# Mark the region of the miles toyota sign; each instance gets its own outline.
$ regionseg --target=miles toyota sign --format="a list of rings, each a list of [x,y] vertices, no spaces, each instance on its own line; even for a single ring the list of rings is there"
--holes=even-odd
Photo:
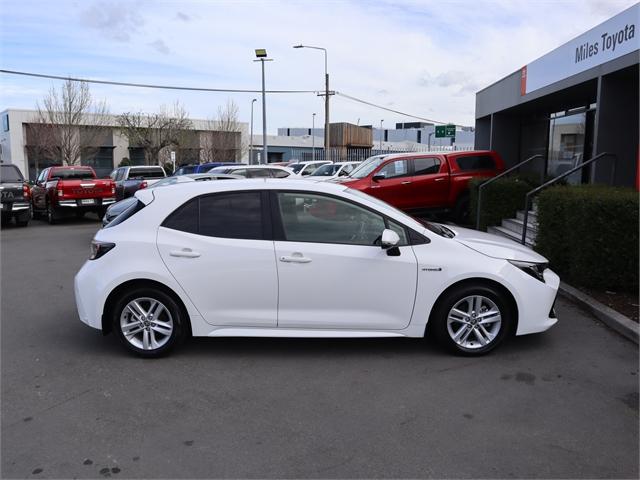
[[[640,56],[640,2],[594,28],[522,68],[521,73],[521,95],[524,95],[584,71],[632,52],[637,52]]]

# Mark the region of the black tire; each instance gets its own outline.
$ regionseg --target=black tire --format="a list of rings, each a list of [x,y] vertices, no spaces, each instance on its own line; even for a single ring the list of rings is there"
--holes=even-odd
[[[151,287],[142,287],[124,293],[115,303],[112,313],[112,329],[124,347],[141,357],[150,358],[155,358],[165,355],[181,342],[185,338],[188,328],[186,324],[189,320],[183,310],[173,297],[162,290]],[[133,316],[126,305],[135,300],[139,300],[138,304],[145,310],[150,306],[149,300],[158,302],[164,306],[170,317],[160,311],[159,316],[165,325],[171,321],[172,327],[171,334],[166,336],[158,333],[153,328],[155,318],[146,318],[146,327],[142,324],[142,320]],[[149,332],[147,338],[152,337],[161,344],[158,348],[143,349],[145,332],[141,330],[138,338],[138,333],[129,336],[132,340],[128,339],[123,330],[122,321],[131,323],[140,322],[139,328],[143,328]],[[132,328],[129,332],[137,332]]]
[[[15,217],[16,226],[21,227],[27,227],[31,218],[31,215],[28,211],[26,214],[23,214]]]
[[[36,219],[40,217],[40,213],[37,211],[32,202],[30,209],[30,215],[32,220]]]
[[[75,217],[78,219],[80,219],[84,218],[85,212],[81,210],[79,210],[75,212]]]
[[[95,212],[97,216],[99,221],[102,222],[107,210],[107,208],[101,208]]]
[[[55,208],[50,204],[52,203],[47,202],[46,209],[46,216],[47,220],[50,225],[54,225],[58,222],[59,218],[58,213],[57,213]]]
[[[454,211],[454,219],[457,224],[462,225],[470,225],[471,221],[470,204],[470,198],[468,193],[466,193],[461,195],[456,204]]]
[[[491,286],[466,284],[449,292],[439,299],[430,319],[432,330],[440,344],[457,354],[467,356],[476,356],[486,354],[498,346],[512,330],[515,323],[514,313],[509,302],[501,291]],[[465,305],[470,305],[466,299],[472,297],[484,297],[480,313],[493,310],[493,307],[487,308],[492,302],[500,314],[500,322],[495,321],[496,315],[491,316],[493,323],[478,325],[480,320],[474,316],[467,321],[453,321],[449,326],[448,317],[453,308],[461,303]],[[454,340],[455,333],[462,331],[461,340],[469,330],[468,338],[463,344]],[[479,341],[480,337],[491,340],[484,345]],[[461,318],[463,316],[455,314]]]

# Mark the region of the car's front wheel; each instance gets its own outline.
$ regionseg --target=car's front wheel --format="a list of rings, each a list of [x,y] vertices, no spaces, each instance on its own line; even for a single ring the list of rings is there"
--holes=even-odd
[[[141,288],[126,293],[120,298],[113,310],[112,325],[115,333],[126,348],[142,357],[157,357],[167,353],[183,338],[186,330],[185,325],[186,319],[180,307],[172,297],[160,289],[150,288]]]
[[[510,332],[514,321],[512,310],[504,294],[494,287],[485,285],[468,285],[451,291],[439,301],[433,318],[436,336],[441,343],[454,352],[469,356],[485,354],[497,347]]]

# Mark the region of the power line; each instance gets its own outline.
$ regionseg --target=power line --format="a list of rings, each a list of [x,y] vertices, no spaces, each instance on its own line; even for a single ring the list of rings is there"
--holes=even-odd
[[[0,69],[0,73],[50,79],[63,80],[100,84],[132,87],[190,91],[213,92],[244,93],[262,93],[262,90],[236,89],[215,88],[193,87],[172,86],[168,85],[145,84],[102,80],[89,79],[51,75],[28,72]],[[287,94],[298,93],[319,93],[315,90],[267,90],[266,93],[283,93]]]
[[[335,91],[336,95],[346,98],[353,101],[384,110],[404,116],[421,120],[436,124],[453,124],[449,122],[444,122],[426,118],[400,111],[396,110],[364,100],[342,93]],[[463,125],[459,125],[455,124],[456,126],[463,127]]]

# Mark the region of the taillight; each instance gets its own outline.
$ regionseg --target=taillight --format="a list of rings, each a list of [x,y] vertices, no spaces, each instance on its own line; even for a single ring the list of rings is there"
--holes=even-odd
[[[114,195],[115,195],[115,185],[112,185],[111,190],[111,194]]]
[[[23,196],[25,200],[29,200],[30,198],[30,189],[28,185],[23,185]]]
[[[91,254],[89,258],[90,260],[94,260],[99,258],[115,247],[115,243],[109,242],[102,242],[94,240],[91,243]]]
[[[141,183],[139,188],[142,189],[147,188],[148,185],[146,181],[145,181],[141,182]]]

